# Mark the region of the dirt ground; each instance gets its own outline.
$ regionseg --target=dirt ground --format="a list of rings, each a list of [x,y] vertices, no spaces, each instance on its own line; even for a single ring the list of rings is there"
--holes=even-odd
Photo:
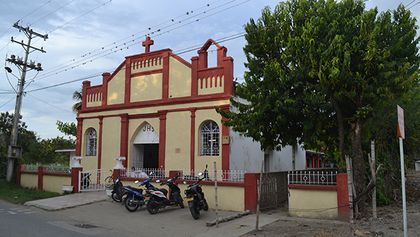
[[[378,219],[368,218],[364,218],[360,220],[356,220],[354,224],[333,220],[326,220],[299,218],[283,216],[277,221],[264,227],[258,232],[254,231],[242,236],[247,237],[279,236],[286,237],[298,236],[329,237],[366,236],[388,236],[395,237],[403,236],[402,205],[397,204],[384,207],[378,207]],[[412,202],[407,204],[408,232],[408,236],[413,237],[420,237],[420,202]],[[278,213],[273,213],[273,215],[278,215]]]

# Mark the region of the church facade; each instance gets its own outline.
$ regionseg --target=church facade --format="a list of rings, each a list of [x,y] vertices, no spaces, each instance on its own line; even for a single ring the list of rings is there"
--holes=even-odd
[[[83,81],[82,100],[82,108],[77,117],[77,131],[76,154],[82,157],[81,163],[85,170],[101,169],[108,170],[115,167],[115,157],[125,157],[123,164],[127,169],[158,168],[169,170],[202,170],[207,165],[212,166],[215,161],[218,170],[240,170],[259,172],[262,158],[268,171],[299,169],[305,168],[305,151],[299,148],[293,157],[289,146],[281,151],[262,152],[258,143],[244,137],[223,125],[223,118],[215,109],[229,110],[231,107],[229,99],[233,96],[233,58],[227,55],[227,49],[209,38],[189,63],[168,49],[149,51],[153,41],[148,37],[143,43],[145,53],[129,56],[111,73],[102,73],[102,85],[91,85],[90,81]],[[215,67],[208,67],[208,48],[213,45],[216,47],[217,63]]]

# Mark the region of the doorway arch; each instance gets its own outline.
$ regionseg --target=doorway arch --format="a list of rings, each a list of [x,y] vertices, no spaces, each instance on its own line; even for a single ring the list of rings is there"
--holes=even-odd
[[[132,157],[133,155],[132,164],[132,169],[140,169],[147,168],[151,169],[158,168],[159,162],[159,136],[155,129],[149,123],[145,122],[145,123],[141,125],[133,139],[131,144],[132,150]]]

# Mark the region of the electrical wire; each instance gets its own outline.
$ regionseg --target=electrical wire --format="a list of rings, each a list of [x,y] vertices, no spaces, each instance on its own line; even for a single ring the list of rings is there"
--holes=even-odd
[[[101,72],[97,74],[69,81],[51,85],[49,86],[38,88],[31,90],[26,91],[25,93],[29,93],[38,91],[52,88],[67,84],[68,84],[84,80],[96,77],[101,76]],[[236,39],[244,36],[246,34],[243,32],[239,33],[238,33],[231,35],[233,36],[227,36],[215,41],[217,43],[225,42],[228,41]],[[176,54],[179,54],[177,55],[182,54],[202,48],[200,47],[195,47],[195,46],[189,49],[187,48],[181,49],[183,50],[179,53]],[[121,70],[125,69],[125,67],[124,65],[121,69]],[[1,95],[1,91],[0,93]]]
[[[127,45],[127,42],[124,43],[116,46],[102,53],[94,54],[96,55],[91,55],[88,59],[78,62],[76,60],[76,62],[65,67],[62,67],[62,69],[53,70],[44,75],[39,78],[38,79],[38,80],[50,77],[56,75],[60,73],[65,72],[92,62],[98,59],[120,51],[125,50],[134,45],[136,45],[140,42],[136,42],[133,38],[133,40],[130,41],[135,42]],[[221,12],[225,11],[250,1],[251,0],[246,0],[239,3],[220,10],[209,15],[200,18],[194,19],[193,20],[176,27],[170,29],[166,31],[162,32],[161,33],[160,29],[151,33],[153,34],[156,32],[160,32],[159,34],[154,35],[154,39],[160,36],[171,32],[184,26],[192,24],[201,20],[220,13]],[[108,51],[110,51],[109,53],[103,54],[104,53]]]
[[[42,99],[38,97],[33,95],[34,94],[26,94],[33,98],[43,103],[44,104],[50,105],[49,106],[61,111],[67,112],[73,114],[73,112],[69,110],[63,109],[63,108],[50,103],[49,102]]]
[[[89,76],[88,76],[81,78],[69,81],[56,84],[44,87],[34,89],[26,91],[25,93],[29,93],[42,90],[48,89],[71,83],[88,79],[100,76],[102,74],[97,74]]]
[[[142,34],[141,37],[143,37],[143,34],[148,32],[150,33],[150,30],[153,29],[157,28],[167,23],[168,22],[172,24],[171,27],[173,25],[173,21],[174,22],[186,21],[181,17],[185,17],[185,14],[182,14],[158,24],[151,27],[149,27],[145,30],[140,31],[130,35],[131,36],[121,38],[115,41],[114,42],[103,46],[88,52],[81,55],[80,58],[83,58],[87,56],[92,55],[97,52],[99,51],[103,51],[106,49],[105,48],[111,47],[112,50],[116,44],[120,42],[124,42],[124,40],[126,40],[130,38],[132,38],[139,34]],[[67,64],[71,64],[76,61],[76,57],[66,62],[56,66],[54,66],[49,70],[56,70],[54,69],[60,68],[67,65]],[[208,7],[213,6],[214,3],[222,1],[223,0],[219,0],[206,4],[206,5],[196,9],[189,11],[186,12],[189,13],[187,14],[196,12],[198,10]],[[237,0],[232,0],[227,3],[229,3]],[[221,5],[214,7],[216,8],[221,6],[223,5]],[[130,42],[131,40],[129,41],[124,43],[124,44]],[[134,39],[138,39],[140,37],[138,37]]]
[[[52,11],[42,16],[36,20],[32,22],[32,23],[28,25],[31,26],[32,26],[40,21],[45,18],[56,12],[57,12],[62,9],[69,5],[76,0],[70,0],[70,1],[64,4],[59,6],[59,7]]]
[[[0,109],[1,108],[9,103],[14,99],[16,98],[13,97],[4,103],[0,105]]]

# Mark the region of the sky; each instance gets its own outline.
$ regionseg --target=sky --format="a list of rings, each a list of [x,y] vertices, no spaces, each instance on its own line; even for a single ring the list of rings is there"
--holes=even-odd
[[[234,77],[241,81],[245,70],[244,64],[246,60],[243,50],[245,43],[244,37],[239,36],[244,32],[244,26],[251,18],[258,19],[263,8],[267,6],[273,9],[280,1],[268,0],[158,0],[151,1],[139,0],[37,0],[0,0],[0,55],[4,60],[13,54],[20,57],[25,56],[21,45],[9,41],[12,36],[16,41],[27,40],[25,35],[12,26],[17,20],[24,27],[30,26],[35,32],[48,35],[48,39],[34,38],[31,45],[38,48],[43,47],[46,53],[35,51],[29,55],[29,59],[42,64],[43,72],[29,71],[26,77],[26,85],[21,112],[23,121],[28,125],[28,129],[34,131],[41,138],[51,138],[64,135],[56,129],[56,121],[76,122],[76,115],[71,108],[75,102],[72,98],[73,92],[80,89],[85,77],[94,85],[101,84],[103,72],[112,72],[123,61],[125,56],[134,55],[144,52],[141,42],[145,39],[145,34],[149,34],[155,42],[150,51],[166,48],[170,48],[190,63],[191,57],[195,56],[197,50],[190,50],[202,45],[210,38],[217,40],[222,39],[231,39],[220,44],[227,47],[229,56],[234,57]],[[13,64],[5,63],[0,69],[0,112],[14,112],[15,100],[16,95],[13,88],[17,88],[17,77],[20,77],[20,71]],[[420,15],[420,0],[366,0],[366,8],[378,7],[379,11],[394,9],[401,3],[409,6],[418,19]],[[13,70],[12,74],[6,72],[5,65]],[[209,59],[216,56],[209,52]],[[64,85],[54,86],[61,83]]]

